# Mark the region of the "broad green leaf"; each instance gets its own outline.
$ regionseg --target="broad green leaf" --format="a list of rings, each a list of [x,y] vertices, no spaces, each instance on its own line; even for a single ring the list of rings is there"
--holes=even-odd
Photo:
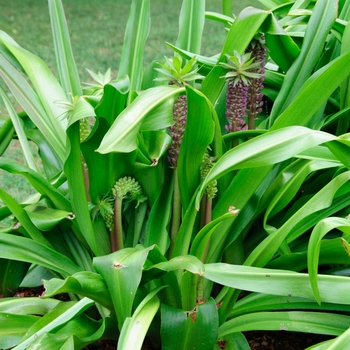
[[[223,221],[236,215],[236,214],[233,210],[219,217],[212,221],[202,228],[196,236],[191,246],[190,254],[194,255],[198,258],[203,262],[205,262],[207,245],[209,244],[211,237],[214,232],[220,225]]]
[[[337,0],[321,0],[317,2],[309,22],[307,28],[300,53],[292,66],[286,74],[282,88],[273,106],[270,117],[270,124],[271,126],[278,117],[293,101],[299,92],[304,83],[310,76],[319,58],[324,46],[324,43],[335,20],[337,13]],[[325,101],[318,96],[319,100]]]
[[[101,153],[118,152],[131,152],[137,148],[136,139],[139,130],[157,130],[169,126],[173,123],[172,116],[172,107],[174,102],[178,95],[184,91],[184,88],[180,88],[171,86],[158,86],[160,87],[151,88],[141,93],[119,116],[115,121],[103,139],[100,146],[97,151]]]
[[[350,338],[350,329],[348,329],[340,335],[329,344],[328,345],[327,349],[330,350],[344,349],[348,346]]]
[[[0,129],[0,156],[4,153],[10,144],[11,141],[14,135],[14,129],[11,118],[7,118],[3,123]]]
[[[118,319],[118,327],[121,330],[126,319],[131,316],[135,295],[141,280],[143,266],[147,258],[148,253],[153,247],[147,248],[126,248],[113,253],[109,255],[94,258],[93,264],[98,273],[103,277],[108,288],[111,292],[111,296],[115,312]]]
[[[234,318],[241,315],[265,311],[272,311],[293,310],[297,311],[306,310],[324,311],[328,310],[329,312],[333,311],[336,312],[348,310],[350,309],[350,305],[327,303],[323,302],[321,306],[317,302],[307,298],[268,295],[259,293],[251,293],[238,301],[235,304],[228,318]]]
[[[305,273],[299,273],[286,270],[278,270],[237,265],[232,265],[220,263],[214,264],[205,264],[205,270],[204,277],[214,282],[233,288],[242,290],[282,296],[308,298],[314,301],[314,294],[310,282],[309,275]],[[319,287],[323,302],[344,304],[349,306],[350,302],[350,298],[348,294],[349,288],[346,277],[338,276],[319,275],[318,278]],[[332,289],[332,293],[327,292]]]
[[[319,265],[335,265],[344,266],[348,264],[349,260],[349,256],[346,251],[342,245],[343,241],[343,238],[335,238],[333,239],[327,239],[321,241],[321,245],[319,257]],[[287,269],[295,271],[302,271],[307,269],[307,250],[302,250],[283,255],[273,260],[265,266],[269,268]],[[311,225],[314,226],[314,223]]]
[[[8,313],[4,313],[0,312],[0,348],[5,349],[13,348],[15,346],[19,343],[24,335],[28,329],[30,327],[38,320],[39,316],[25,315],[21,315]]]
[[[168,261],[159,263],[151,266],[145,269],[146,270],[157,269],[165,271],[184,270],[191,272],[192,274],[196,274],[202,276],[204,272],[204,266],[202,262],[196,257],[191,255],[187,255],[185,256],[178,256]]]
[[[272,126],[271,130],[277,129],[292,125],[308,125],[312,124],[312,118],[338,86],[343,82],[345,76],[350,75],[350,68],[347,63],[349,60],[350,52],[335,59],[312,75],[298,91],[294,98],[286,109],[281,113]],[[304,113],[299,113],[301,109]]]
[[[29,298],[2,298],[0,301],[0,313],[5,313],[21,315],[43,315],[49,312],[58,305],[61,301],[57,299],[43,299],[39,297],[31,297]]]
[[[23,340],[15,347],[12,349],[19,350],[25,350],[28,346],[30,344],[38,337],[42,334],[49,331],[53,330],[58,327],[67,322],[75,316],[83,312],[92,305],[93,305],[93,301],[87,298],[84,298],[78,302],[73,304],[69,309],[61,313],[51,321],[47,323],[42,321],[46,321],[45,317],[51,314],[48,314],[38,321],[39,324],[46,323],[40,329],[36,329],[34,333],[32,328],[37,328],[35,323],[29,331],[29,332],[33,333],[32,335],[25,337],[25,340]]]
[[[56,61],[61,84],[66,94],[70,93],[74,96],[78,95],[81,96],[82,92],[80,85],[80,81],[73,55],[69,35],[68,28],[61,0],[50,0],[48,1],[50,16],[52,33],[55,49]]]
[[[59,132],[55,131],[63,128],[59,125],[53,125],[42,104],[37,95],[25,79],[5,58],[0,55],[0,74],[18,102],[26,112],[30,118],[46,138],[52,147],[57,153],[58,157],[63,161],[65,153],[65,137]]]
[[[330,207],[336,192],[350,179],[350,172],[346,172],[339,175],[322,188],[308,201],[298,210],[279,228],[262,241],[253,251],[249,256],[245,262],[246,265],[264,266],[269,262],[279,247],[287,237],[289,242],[294,240],[303,232],[294,232],[291,230],[299,224],[304,218],[308,218],[309,215],[326,208]]]
[[[205,9],[205,0],[183,0],[179,20],[179,34],[177,39],[176,46],[187,51],[195,53],[200,53],[202,35],[204,27],[205,15],[204,17]]]
[[[26,231],[29,236],[36,242],[46,246],[51,247],[50,243],[36,227],[30,219],[28,215],[21,205],[18,204],[10,195],[0,188],[0,197],[2,201],[6,204],[16,218],[20,224]]]
[[[322,169],[339,166],[339,164],[330,162],[320,161],[298,161],[293,163],[282,171],[269,189],[269,191],[276,191],[274,197],[267,197],[269,201],[269,204],[264,214],[264,226],[266,226],[268,219],[273,216],[287,206],[300,188],[308,175],[313,172]]]
[[[77,224],[79,225],[79,229],[91,249],[95,255],[99,255],[100,251],[98,246],[89,211],[86,193],[87,189],[85,188],[83,166],[80,148],[80,143],[79,122],[76,122],[67,129],[67,158],[64,167],[65,174],[66,174],[69,186],[69,193],[73,211],[76,217]]]
[[[208,99],[198,91],[186,86],[188,112],[187,113],[186,126],[181,145],[178,161],[178,179],[182,206],[185,212],[195,191],[200,184],[201,176],[201,166],[203,161],[203,157],[214,136],[214,123],[212,117],[213,109]],[[195,153],[196,157],[192,157]]]
[[[175,309],[163,304],[161,308],[161,327],[162,349],[167,350],[183,348],[184,349],[212,350],[217,338],[218,320],[217,308],[214,300],[211,298],[203,304],[198,305],[195,309],[186,311]]]
[[[134,350],[141,349],[146,335],[149,327],[154,317],[160,306],[160,302],[156,294],[160,289],[165,288],[163,286],[154,290],[146,296],[138,306],[134,312],[131,318],[126,319],[126,320],[121,331],[117,349],[121,350],[136,349]]]
[[[35,226],[42,231],[49,231],[62,221],[66,219],[70,220],[74,220],[74,215],[70,212],[59,210],[49,208],[39,205],[30,205],[25,207],[25,211],[26,211],[29,217]]]
[[[71,206],[68,200],[48,181],[44,177],[22,164],[17,162],[12,159],[8,158],[0,158],[0,168],[10,173],[15,174],[19,174],[25,177],[38,192],[52,202],[55,207],[59,209],[71,212]]]
[[[63,101],[67,101],[67,97],[65,93],[55,77],[49,69],[43,60],[21,47],[9,36],[0,30],[0,42],[17,60],[28,76],[49,118],[47,121],[51,127],[51,132],[55,131],[61,142],[64,142],[65,138],[64,132],[66,125],[66,121],[61,118],[62,110],[57,102]]]
[[[313,230],[310,237],[308,251],[308,271],[310,276],[310,280],[315,297],[319,304],[323,298],[320,294],[318,286],[318,277],[319,257],[321,246],[321,241],[324,236],[329,232],[335,228],[349,234],[350,232],[350,221],[347,219],[332,217],[328,217],[317,224]],[[350,257],[349,260],[350,263]]]
[[[40,265],[57,272],[65,277],[80,271],[82,270],[68,258],[65,256],[46,246],[36,242],[31,239],[7,234],[0,234],[0,258],[22,261]]]
[[[196,208],[198,208],[200,199],[205,187],[212,181],[226,174],[230,171],[241,168],[260,167],[278,163],[291,157],[307,149],[328,141],[336,139],[333,135],[322,132],[300,127],[295,126],[286,128],[264,134],[246,142],[225,153],[226,154],[217,161],[201,185],[199,194],[196,199]]]
[[[69,293],[78,294],[89,298],[102,305],[108,309],[113,311],[113,305],[111,299],[110,293],[107,288],[106,284],[100,275],[96,273],[88,271],[82,271],[68,277],[64,280],[53,278],[49,280],[43,280],[45,291],[43,297],[51,297],[58,294],[63,293]]]
[[[24,262],[4,259],[0,259],[0,293],[3,299],[5,297],[13,296],[20,285],[23,279],[28,271],[30,264]]]
[[[17,136],[20,142],[24,157],[29,168],[39,173],[40,171],[38,166],[31,151],[30,150],[29,143],[25,134],[22,122],[18,116],[14,108],[10,102],[3,88],[0,88],[0,95],[9,113],[14,128]]]
[[[131,4],[130,13],[126,27],[124,41],[121,58],[121,61],[118,72],[118,78],[128,75],[130,82],[130,91],[136,90],[140,90],[142,81],[143,65],[143,59],[144,47],[150,28],[150,0],[133,0]],[[128,95],[128,105],[131,101],[131,94]]]
[[[219,338],[231,333],[254,330],[268,330],[291,331],[310,333],[334,335],[340,335],[348,328],[349,316],[328,313],[314,312],[291,311],[289,312],[262,312],[239,316],[232,320],[225,322],[219,329]]]

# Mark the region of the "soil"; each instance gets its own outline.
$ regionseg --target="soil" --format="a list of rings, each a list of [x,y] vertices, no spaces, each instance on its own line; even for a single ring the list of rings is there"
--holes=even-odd
[[[332,338],[331,336],[306,333],[281,331],[252,331],[248,332],[243,332],[250,346],[251,350],[303,350],[311,346]],[[100,341],[87,347],[85,350],[116,350],[116,345],[114,341]],[[15,297],[27,297],[40,296],[43,292],[42,286],[37,288],[25,289],[20,289],[16,292]],[[142,349],[143,350],[151,350],[153,349],[150,343],[147,343],[147,338]],[[70,299],[66,294],[56,296],[57,299],[65,301]],[[0,298],[2,298],[1,294]]]

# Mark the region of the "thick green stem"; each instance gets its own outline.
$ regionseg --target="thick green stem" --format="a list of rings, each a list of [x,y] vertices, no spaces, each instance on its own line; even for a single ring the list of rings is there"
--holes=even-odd
[[[171,238],[169,250],[169,258],[173,257],[172,256],[176,241],[180,226],[181,220],[181,209],[182,211],[181,203],[179,187],[178,178],[178,176],[177,167],[174,171],[174,187],[173,204],[173,208],[172,217],[170,238]]]
[[[121,197],[120,199],[118,195],[115,196],[114,207],[114,229],[112,233],[111,231],[111,248],[112,252],[119,250],[123,248],[123,239],[122,218],[122,199]]]

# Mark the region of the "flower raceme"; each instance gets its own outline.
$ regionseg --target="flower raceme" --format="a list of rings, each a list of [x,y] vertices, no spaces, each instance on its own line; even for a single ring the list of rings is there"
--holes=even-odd
[[[232,56],[226,55],[228,63],[221,63],[221,65],[230,71],[224,77],[228,80],[228,85],[226,97],[226,116],[228,123],[225,127],[229,133],[241,130],[249,127],[250,129],[255,128],[255,121],[258,115],[262,110],[262,101],[263,95],[261,91],[263,87],[266,52],[263,39],[253,39],[246,51],[242,56],[236,50]],[[248,126],[246,119],[248,115]]]

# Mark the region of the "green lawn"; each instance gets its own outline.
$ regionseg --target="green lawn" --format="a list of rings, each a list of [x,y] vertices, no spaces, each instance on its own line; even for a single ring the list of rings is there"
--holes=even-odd
[[[109,66],[115,71],[118,67],[122,45],[124,38],[124,29],[128,16],[131,0],[63,0],[65,10],[71,37],[73,50],[82,80],[87,79],[86,68],[96,71],[105,71]],[[50,26],[46,0],[0,0],[0,29],[8,33],[22,46],[42,57],[54,71],[55,67]],[[178,19],[182,0],[151,0],[151,30],[145,50],[145,65],[153,59],[161,58],[165,55],[171,55],[164,42],[168,41],[175,44],[178,30]],[[216,54],[220,49],[225,35],[222,26],[207,20],[205,29],[202,53],[206,55]],[[233,0],[235,15],[246,6],[261,6],[257,0]],[[206,0],[207,11],[221,12],[221,0]]]

